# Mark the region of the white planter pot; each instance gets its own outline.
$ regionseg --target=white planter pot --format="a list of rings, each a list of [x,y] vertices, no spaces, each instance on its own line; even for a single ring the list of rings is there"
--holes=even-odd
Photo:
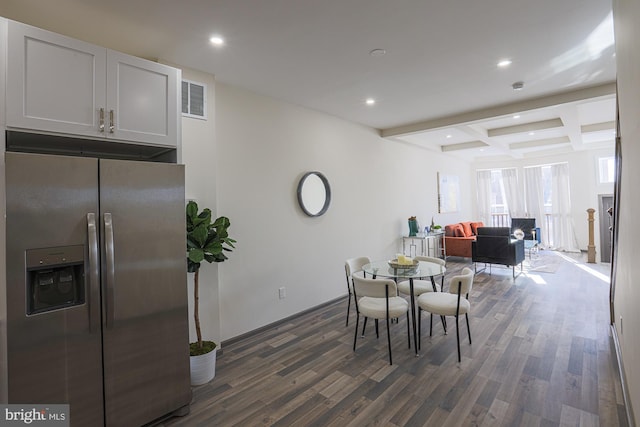
[[[215,369],[217,348],[210,352],[197,356],[190,356],[191,385],[196,386],[205,384],[211,381],[215,376]]]

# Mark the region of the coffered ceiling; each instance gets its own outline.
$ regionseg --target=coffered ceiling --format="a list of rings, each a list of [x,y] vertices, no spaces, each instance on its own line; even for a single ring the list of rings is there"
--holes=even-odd
[[[167,61],[214,74],[219,82],[234,85],[381,130],[380,135],[394,141],[419,145],[427,150],[443,151],[470,160],[492,156],[517,158],[613,145],[615,112],[615,64],[611,3],[603,0],[488,0],[483,2],[463,0],[434,1],[428,0],[179,0],[1,0],[0,15],[141,57]],[[213,46],[208,40],[214,34],[225,39],[223,46]],[[511,65],[499,67],[498,62],[508,59]]]
[[[421,146],[432,151],[441,151],[466,160],[479,160],[513,158],[522,158],[565,153],[593,149],[613,149],[615,137],[615,120],[616,104],[614,83],[546,98],[480,111],[472,115],[462,115],[383,130],[385,137]]]

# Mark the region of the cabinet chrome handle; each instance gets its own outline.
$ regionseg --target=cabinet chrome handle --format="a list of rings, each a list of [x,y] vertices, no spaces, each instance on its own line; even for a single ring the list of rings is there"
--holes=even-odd
[[[115,285],[114,246],[114,236],[112,218],[111,213],[105,213],[104,216],[105,244],[106,266],[106,318],[105,323],[107,328],[113,327],[114,309],[114,289]]]
[[[98,250],[98,245],[97,232],[95,218],[95,213],[87,213],[87,221],[89,261],[89,280],[87,302],[89,321],[89,333],[99,329],[99,317],[100,309],[98,299],[100,292],[99,273]],[[94,321],[94,318],[98,320],[98,322]],[[98,327],[93,324],[98,323]]]
[[[109,131],[110,133],[114,133],[115,124],[114,119],[114,110],[110,110],[109,113],[109,121],[110,119]]]
[[[99,113],[99,130],[101,133],[104,132],[105,128],[105,119],[104,115],[105,111],[104,108],[100,108]]]

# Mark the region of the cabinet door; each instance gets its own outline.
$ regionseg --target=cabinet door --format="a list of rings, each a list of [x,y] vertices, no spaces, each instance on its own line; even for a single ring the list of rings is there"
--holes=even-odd
[[[177,145],[179,128],[178,89],[180,82],[180,70],[117,52],[107,50],[107,136],[123,140],[175,147]]]
[[[106,49],[13,21],[9,21],[8,42],[7,101],[7,126],[12,127],[97,137],[102,134],[100,127],[100,109],[105,107],[106,73]]]

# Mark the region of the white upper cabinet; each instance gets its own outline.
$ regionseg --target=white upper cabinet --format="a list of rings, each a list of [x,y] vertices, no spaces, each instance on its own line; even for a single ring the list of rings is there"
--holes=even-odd
[[[180,72],[174,68],[110,50],[107,50],[107,91],[106,132],[114,135],[119,139],[176,146],[178,132],[178,122],[180,118],[179,103]]]
[[[171,67],[134,57],[16,22],[9,20],[8,43],[7,95],[7,127],[56,133],[94,138],[109,138],[117,140],[176,147],[178,140],[178,110],[180,71]]]
[[[7,94],[7,126],[22,128],[89,136],[94,137],[100,135],[98,110],[106,108],[106,49],[15,22],[9,20],[8,45]]]

